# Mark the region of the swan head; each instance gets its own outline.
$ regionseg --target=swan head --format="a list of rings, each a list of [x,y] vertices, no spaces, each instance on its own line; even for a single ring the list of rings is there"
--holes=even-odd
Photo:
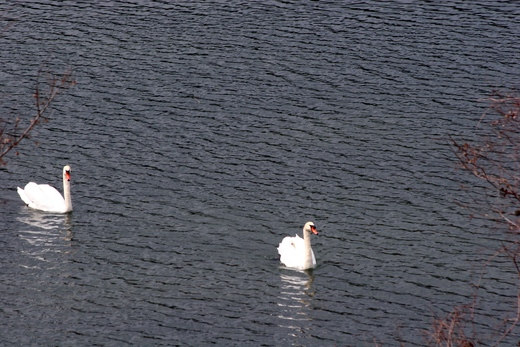
[[[313,222],[310,221],[306,223],[303,230],[308,233],[310,234],[311,232],[317,235],[318,235],[318,232]]]
[[[67,166],[64,166],[63,171],[63,176],[64,180],[69,181],[70,181],[70,179],[71,167],[69,165],[65,165]]]

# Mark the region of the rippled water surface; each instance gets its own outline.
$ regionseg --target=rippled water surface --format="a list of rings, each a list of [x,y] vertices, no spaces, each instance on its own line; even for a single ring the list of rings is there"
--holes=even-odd
[[[446,135],[470,137],[486,105],[479,101],[496,88],[519,87],[520,10],[515,2],[462,1],[440,6],[435,3],[327,2],[101,2],[94,4],[24,1],[3,5],[0,39],[0,108],[3,114],[26,117],[35,113],[33,95],[37,72],[43,63],[45,71],[73,70],[77,85],[56,99],[48,122],[39,126],[0,170],[1,315],[0,340],[3,345],[128,345],[373,346],[375,340],[388,345],[425,345],[424,329],[430,328],[434,314],[444,315],[456,305],[471,301],[473,284],[485,258],[499,245],[485,222],[471,219],[454,201],[461,196],[460,185],[470,178],[458,169]],[[480,299],[477,329],[491,335],[489,328],[514,315],[515,274],[506,260],[490,266]],[[31,180],[60,187],[61,167],[71,164],[74,212],[67,215],[48,214],[26,209],[15,190]],[[309,274],[286,269],[279,265],[276,247],[284,236],[299,233],[307,220],[314,220],[321,234],[312,240],[318,266]],[[513,334],[507,345],[517,342]]]

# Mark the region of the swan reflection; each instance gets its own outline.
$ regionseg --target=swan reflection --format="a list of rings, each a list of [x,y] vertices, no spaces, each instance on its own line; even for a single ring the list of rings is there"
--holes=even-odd
[[[279,326],[289,328],[296,331],[299,335],[308,323],[304,323],[312,320],[308,313],[312,308],[311,306],[313,298],[316,292],[313,285],[314,281],[312,270],[301,271],[293,274],[281,274],[281,289],[278,304],[281,310],[278,317],[287,322]]]
[[[65,253],[69,252],[73,237],[72,228],[72,218],[70,214],[64,215],[42,213],[37,211],[27,209],[20,214],[22,215],[16,219],[24,224],[18,231],[18,236],[29,244],[25,247],[21,252],[39,260],[47,261],[45,255],[51,253]]]

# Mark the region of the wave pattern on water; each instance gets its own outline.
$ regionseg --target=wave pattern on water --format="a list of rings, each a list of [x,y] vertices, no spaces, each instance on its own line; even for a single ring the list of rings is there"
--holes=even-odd
[[[450,6],[437,4],[316,2],[218,3],[176,2],[172,4],[111,1],[100,4],[68,4],[25,1],[5,11],[19,21],[1,34],[0,78],[5,81],[0,109],[5,114],[32,114],[33,77],[44,60],[51,70],[72,66],[78,85],[57,99],[50,121],[34,131],[39,147],[27,140],[20,148],[20,154],[0,171],[2,236],[4,272],[0,276],[4,286],[0,307],[5,315],[0,342],[15,345],[209,345],[296,345],[319,346],[373,344],[373,339],[392,344],[397,333],[409,345],[424,345],[420,330],[431,326],[431,312],[445,312],[472,297],[470,283],[481,270],[480,263],[499,242],[489,231],[489,223],[469,220],[455,203],[462,178],[446,139],[447,133],[470,137],[484,106],[475,101],[497,87],[518,86],[518,7],[512,3],[454,2]],[[14,188],[30,180],[59,186],[59,169],[66,162],[73,166],[73,213],[66,217],[29,211],[19,201]],[[305,221],[313,219],[322,233],[312,241],[319,265],[311,274],[280,268],[275,248],[284,236],[300,232]],[[507,303],[516,279],[507,261],[502,259],[486,270],[492,285],[481,290],[483,312],[478,327],[490,327],[510,313]]]

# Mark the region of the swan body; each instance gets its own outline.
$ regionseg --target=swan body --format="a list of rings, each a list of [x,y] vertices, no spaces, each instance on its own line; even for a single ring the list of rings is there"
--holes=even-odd
[[[310,242],[311,232],[318,235],[318,232],[313,222],[307,222],[303,229],[303,239],[297,235],[293,237],[286,236],[278,246],[278,252],[280,255],[280,261],[287,267],[302,270],[310,269],[316,267],[316,262],[314,254],[311,247],[311,240]]]
[[[31,208],[47,212],[64,213],[72,211],[72,205],[70,189],[70,175],[71,169],[68,165],[63,168],[63,188],[64,196],[62,196],[58,190],[51,186],[46,184],[37,184],[33,182],[29,182],[24,189],[18,187],[17,190],[22,200]]]

